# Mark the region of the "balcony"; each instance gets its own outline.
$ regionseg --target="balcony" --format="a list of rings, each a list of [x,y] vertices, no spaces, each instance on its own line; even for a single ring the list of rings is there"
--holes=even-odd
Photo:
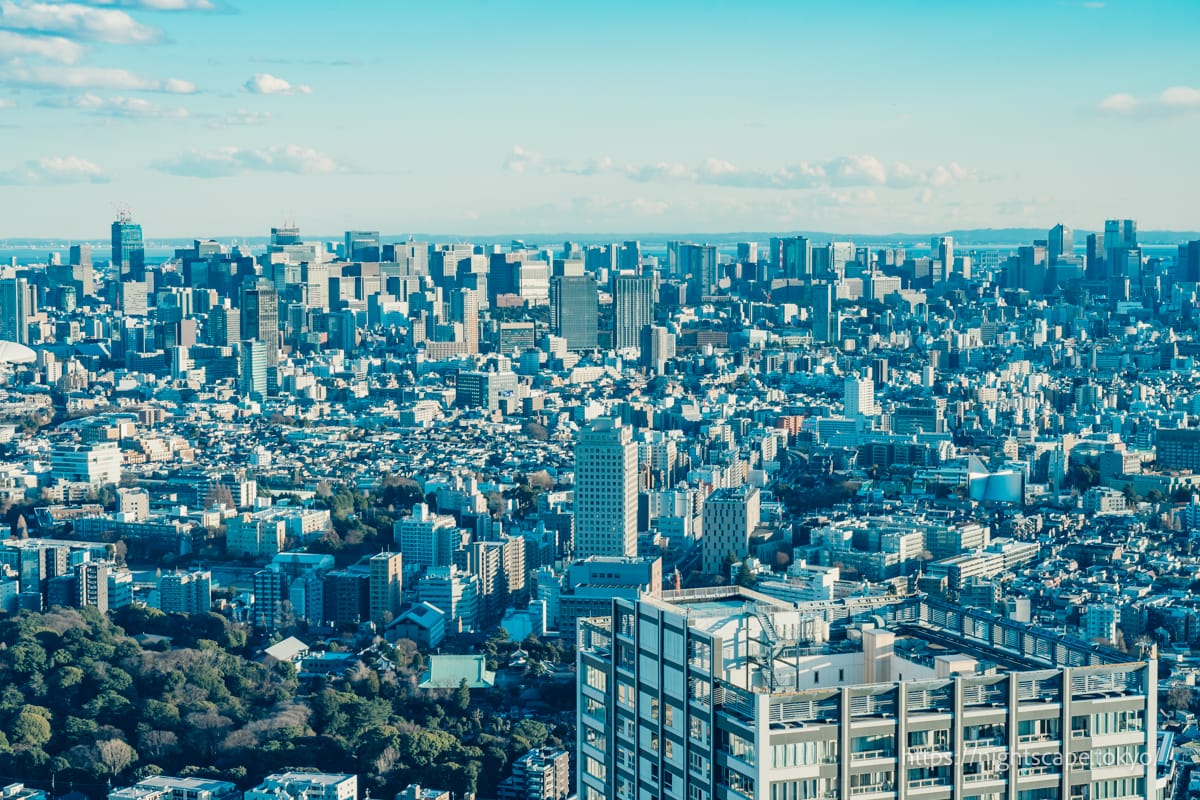
[[[875,784],[850,787],[850,796],[859,796],[873,794],[889,793],[894,791],[894,784],[888,783]]]
[[[1004,782],[1007,778],[1007,772],[985,772],[987,773],[965,774],[963,778],[964,783],[995,782]]]
[[[854,761],[880,759],[888,759],[895,758],[895,751],[883,749],[851,752],[851,760]]]
[[[927,779],[910,780],[908,783],[908,790],[936,789],[943,788],[949,789],[952,785],[944,778],[925,778]]]
[[[996,736],[986,738],[967,740],[963,742],[965,748],[969,750],[996,747],[1006,747],[1007,743],[1004,737],[1000,736]]]

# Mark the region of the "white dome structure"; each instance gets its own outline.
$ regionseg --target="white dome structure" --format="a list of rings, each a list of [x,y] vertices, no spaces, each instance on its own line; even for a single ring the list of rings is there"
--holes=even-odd
[[[0,340],[0,364],[20,364],[31,363],[36,360],[36,356],[35,352],[26,346],[14,341],[10,341]]]

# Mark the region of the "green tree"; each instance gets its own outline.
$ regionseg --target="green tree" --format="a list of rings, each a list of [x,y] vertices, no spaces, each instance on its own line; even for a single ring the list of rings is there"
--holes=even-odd
[[[15,745],[33,749],[44,747],[51,740],[52,732],[48,714],[44,715],[36,712],[32,706],[18,713],[10,725],[8,732],[10,741]]]
[[[465,712],[469,709],[471,700],[470,692],[467,681],[464,677],[460,682],[455,692],[455,705],[461,712]]]

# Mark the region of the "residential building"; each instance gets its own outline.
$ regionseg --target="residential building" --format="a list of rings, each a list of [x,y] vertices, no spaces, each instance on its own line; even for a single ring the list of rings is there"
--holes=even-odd
[[[702,569],[706,574],[725,575],[730,558],[740,560],[749,554],[750,538],[759,522],[760,494],[757,488],[751,487],[717,489],[706,498],[703,507],[703,522],[701,542],[703,554]]]
[[[1149,797],[1156,779],[1157,665],[1116,650],[924,597],[878,603],[861,599],[796,605],[743,589],[716,589],[666,593],[661,599],[615,600],[609,616],[581,621],[579,640],[578,797],[583,800],[653,796],[693,800],[876,796],[1013,797],[1025,800],[1054,797]],[[1089,768],[1098,752],[1114,754],[1113,767]]]
[[[592,556],[635,556],[637,551],[637,446],[632,439],[632,429],[616,419],[606,417],[595,420],[579,434],[575,451],[575,556],[580,559]]]
[[[402,604],[402,554],[397,552],[381,552],[368,559],[370,575],[370,618],[378,625],[386,624],[397,616]]]

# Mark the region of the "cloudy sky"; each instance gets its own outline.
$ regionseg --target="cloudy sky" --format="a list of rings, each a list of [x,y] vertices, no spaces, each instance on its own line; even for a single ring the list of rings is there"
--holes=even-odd
[[[355,228],[444,233],[793,230],[810,229],[873,233],[1055,224],[1094,228],[1106,217],[1137,217],[1142,228],[1199,228],[1200,126],[1200,2],[1034,0],[640,1],[367,0],[0,0],[0,236],[103,237],[117,207],[130,207],[150,236],[256,235],[288,219],[314,235]]]

